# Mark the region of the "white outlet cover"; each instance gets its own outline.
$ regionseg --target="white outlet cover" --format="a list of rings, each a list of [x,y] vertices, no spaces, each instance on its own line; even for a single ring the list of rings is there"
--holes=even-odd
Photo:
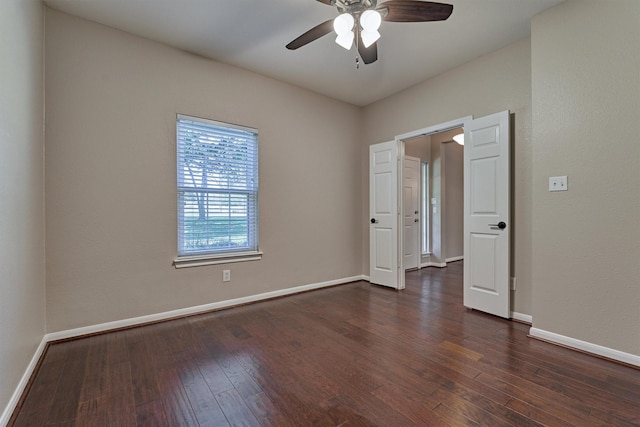
[[[567,176],[555,176],[553,177],[549,177],[549,190],[550,192],[559,191],[567,191],[568,189],[568,181]]]

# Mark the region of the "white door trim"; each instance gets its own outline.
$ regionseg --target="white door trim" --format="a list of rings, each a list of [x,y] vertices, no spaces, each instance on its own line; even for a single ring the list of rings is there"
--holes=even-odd
[[[453,120],[439,124],[430,126],[396,136],[396,140],[403,142],[403,148],[404,146],[404,140],[414,138],[420,136],[427,136],[432,134],[439,133],[451,130],[456,128],[463,127],[470,121],[473,120],[473,116],[466,116],[461,118]]]

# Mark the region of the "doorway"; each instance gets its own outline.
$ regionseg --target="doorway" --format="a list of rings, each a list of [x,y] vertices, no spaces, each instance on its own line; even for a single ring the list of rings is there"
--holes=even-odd
[[[463,260],[464,223],[464,146],[454,141],[453,137],[464,133],[462,126],[456,128],[413,137],[402,140],[404,144],[403,208],[403,254],[405,271],[432,266],[445,267],[448,262]],[[415,261],[414,251],[419,255]],[[414,192],[413,188],[416,184],[418,188]]]

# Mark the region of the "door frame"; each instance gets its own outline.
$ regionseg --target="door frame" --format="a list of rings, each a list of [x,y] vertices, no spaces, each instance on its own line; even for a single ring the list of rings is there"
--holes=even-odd
[[[402,160],[405,155],[405,140],[421,136],[426,136],[451,130],[457,128],[466,126],[469,122],[473,120],[473,116],[466,116],[461,118],[426,127],[396,136],[395,139],[399,145],[399,156]],[[405,273],[403,257],[399,257],[399,269],[402,273],[400,278],[402,290],[405,286]],[[399,208],[400,212],[398,225],[400,226],[404,215],[404,204],[402,198],[399,199]],[[403,168],[398,168],[398,183],[404,183],[404,173]],[[399,248],[404,248],[404,239],[402,233],[398,233],[398,242]]]

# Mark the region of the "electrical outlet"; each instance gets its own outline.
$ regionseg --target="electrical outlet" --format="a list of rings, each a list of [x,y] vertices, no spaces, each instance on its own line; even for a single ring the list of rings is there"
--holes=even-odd
[[[511,290],[515,290],[516,288],[516,277],[511,277]]]
[[[223,270],[223,282],[227,282],[231,281],[231,274],[230,270]]]
[[[567,176],[556,176],[554,177],[549,177],[549,191],[567,191],[568,189],[568,185]]]

